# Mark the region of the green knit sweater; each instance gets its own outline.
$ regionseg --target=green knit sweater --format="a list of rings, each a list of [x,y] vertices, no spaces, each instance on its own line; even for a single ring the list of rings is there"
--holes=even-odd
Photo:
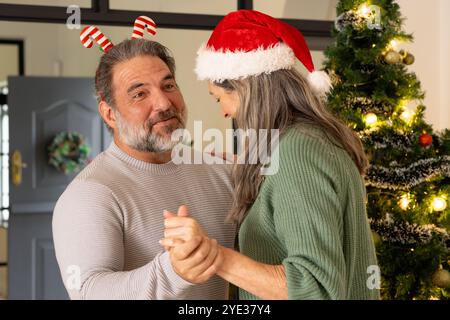
[[[351,158],[344,150],[331,142],[320,129],[307,125],[301,125],[287,131],[280,140],[279,149],[279,169],[277,173],[265,178],[258,196],[241,226],[239,234],[240,251],[245,255],[257,261],[272,265],[284,265],[286,274],[289,299],[379,299],[379,289],[369,289],[367,283],[373,273],[368,268],[377,264],[374,245],[366,213],[364,182]],[[257,299],[259,298],[241,289],[239,299]]]

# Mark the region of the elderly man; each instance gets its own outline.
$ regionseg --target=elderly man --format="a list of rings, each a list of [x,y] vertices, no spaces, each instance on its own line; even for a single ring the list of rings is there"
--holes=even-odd
[[[221,256],[218,249],[218,244],[229,247],[233,246],[234,236],[233,226],[225,224],[225,217],[231,205],[231,188],[229,177],[229,168],[225,165],[177,165],[171,161],[171,151],[177,143],[171,140],[172,132],[185,126],[186,110],[184,100],[175,80],[175,62],[166,48],[157,42],[142,39],[124,40],[103,55],[97,69],[95,82],[100,114],[113,134],[114,140],[106,151],[97,156],[69,185],[58,201],[54,211],[53,230],[56,254],[65,286],[72,299],[225,299],[227,295],[227,283],[215,275]],[[164,237],[164,208],[175,212],[180,205],[187,205],[211,238],[195,238],[185,242],[180,248],[165,251],[158,241]],[[177,213],[182,217],[187,215],[185,206]]]

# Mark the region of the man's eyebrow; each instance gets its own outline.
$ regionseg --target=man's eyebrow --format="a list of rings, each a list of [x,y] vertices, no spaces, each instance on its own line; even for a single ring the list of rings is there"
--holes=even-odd
[[[209,93],[210,95],[214,95],[213,94],[210,90]]]
[[[146,83],[136,83],[132,85],[127,89],[127,93],[129,93],[138,88],[142,86],[146,85]]]
[[[175,77],[171,74],[167,74],[162,80],[163,81],[169,80],[173,80],[174,78]]]

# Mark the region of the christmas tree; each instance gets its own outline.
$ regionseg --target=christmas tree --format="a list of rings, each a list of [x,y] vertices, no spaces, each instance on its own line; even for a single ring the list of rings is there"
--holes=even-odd
[[[409,65],[414,64],[414,56],[409,52],[400,49],[402,43],[413,41],[413,37],[402,30],[403,19],[398,4],[393,0],[374,0],[369,2],[360,0],[341,0],[337,7],[337,17],[333,33],[336,42],[326,50],[325,68],[330,75],[334,86],[328,97],[329,107],[347,123],[361,138],[370,161],[370,166],[366,175],[367,199],[367,208],[376,247],[381,276],[381,290],[383,299],[450,299],[450,131],[436,132],[424,119],[424,93],[415,74],[409,71]]]

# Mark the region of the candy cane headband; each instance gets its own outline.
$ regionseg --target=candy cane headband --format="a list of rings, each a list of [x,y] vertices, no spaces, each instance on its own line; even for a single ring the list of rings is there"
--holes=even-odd
[[[81,31],[80,36],[80,40],[84,47],[89,48],[93,46],[94,41],[99,45],[103,52],[107,52],[114,46],[112,42],[104,35],[98,27],[94,26],[87,26]],[[139,16],[135,21],[133,31],[131,38],[134,39],[138,39],[143,38],[145,30],[152,35],[156,35],[156,25],[154,21],[150,18],[145,16]]]

